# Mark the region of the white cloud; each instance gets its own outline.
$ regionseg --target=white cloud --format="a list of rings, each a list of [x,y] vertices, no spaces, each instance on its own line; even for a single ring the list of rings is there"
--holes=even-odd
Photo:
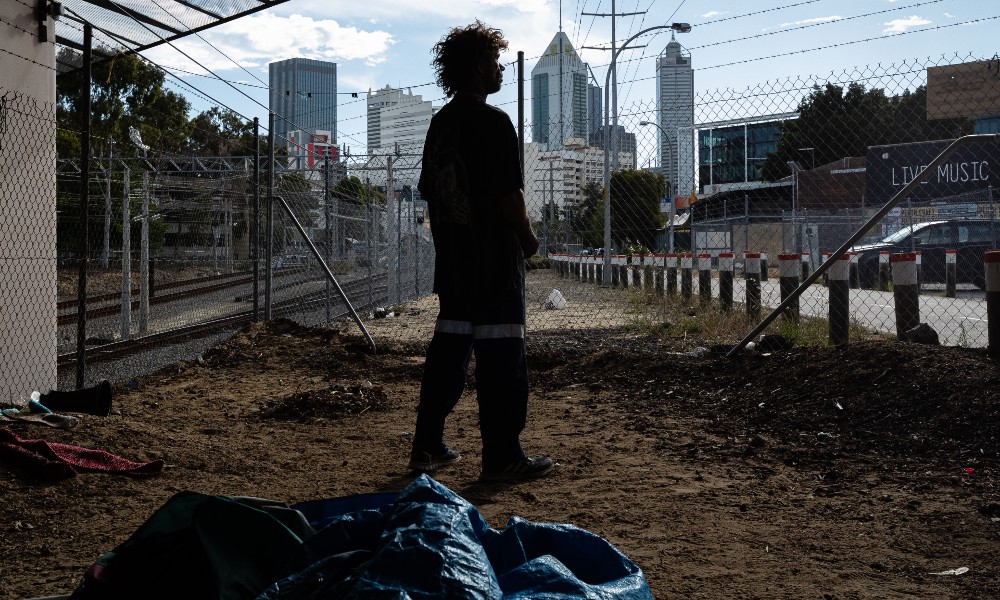
[[[492,26],[497,17],[506,11],[522,15],[553,11],[550,0],[380,0],[376,2],[352,2],[338,3],[336,7],[336,18],[346,22],[357,20],[376,20],[381,23],[396,23],[410,27],[422,23],[448,23],[455,25],[471,22],[477,18]],[[330,0],[297,0],[288,4],[297,12],[315,15],[331,14]],[[271,10],[281,14],[291,10],[278,5]]]
[[[297,14],[284,17],[268,12],[263,12],[230,22],[202,33],[202,37],[213,45],[217,50],[193,36],[174,42],[175,46],[213,71],[237,68],[233,61],[248,69],[265,67],[267,63],[294,57],[300,57],[337,62],[359,60],[368,65],[376,65],[386,60],[386,54],[395,41],[392,35],[385,31],[365,31],[353,26],[344,26],[333,20],[323,20]],[[159,64],[200,73],[204,70],[194,64],[170,46],[165,45],[146,52],[146,56]]]
[[[951,14],[947,12],[946,12],[942,14],[945,17],[951,19],[957,18],[956,15]]]
[[[891,34],[904,32],[910,28],[931,24],[933,21],[917,16],[912,16],[900,19],[895,19],[884,24],[887,27],[881,32],[884,34]]]
[[[717,11],[713,10],[701,15],[699,15],[703,18],[710,18],[722,15],[727,13],[729,11]]]
[[[820,23],[825,23],[837,21],[844,18],[841,16],[828,16],[824,17],[819,17],[791,22],[780,23],[777,28],[787,28]]]

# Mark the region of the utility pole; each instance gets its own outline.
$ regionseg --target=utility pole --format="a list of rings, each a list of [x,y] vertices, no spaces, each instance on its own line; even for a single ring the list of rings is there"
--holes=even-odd
[[[331,204],[330,181],[330,159],[327,152],[324,163],[324,182],[325,234],[325,247],[324,258],[328,266],[332,259]],[[332,318],[331,309],[331,294],[329,279],[325,283],[325,303],[327,323],[330,323]]]
[[[611,73],[611,103],[612,125],[611,129],[616,133],[613,134],[605,128],[603,141],[605,145],[611,144],[610,152],[613,163],[612,171],[617,170],[619,155],[617,145],[617,130],[618,122],[617,99],[617,85],[616,62],[614,59],[610,65]],[[616,1],[612,0],[611,5],[611,13],[581,13],[582,16],[611,17],[611,51],[613,57],[617,57],[616,24],[617,17],[640,15],[645,15],[647,11],[620,13],[616,11]],[[599,47],[589,47],[585,46],[584,49],[609,50],[609,48]],[[638,49],[646,46],[630,46],[629,49]],[[604,183],[610,186],[610,181]]]
[[[104,221],[103,244],[101,262],[102,269],[108,269],[110,264],[110,240],[112,204],[111,199],[111,184],[113,165],[113,140],[109,140],[109,146],[108,165],[105,171],[105,202]]]

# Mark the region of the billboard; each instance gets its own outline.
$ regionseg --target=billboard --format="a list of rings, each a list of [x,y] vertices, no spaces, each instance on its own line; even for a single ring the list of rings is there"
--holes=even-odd
[[[918,186],[908,198],[917,201],[944,199],[961,194],[983,190],[1000,182],[1000,145],[991,142],[976,144],[959,148],[941,165],[932,172],[922,184]],[[927,168],[928,164],[950,144],[951,140],[868,147],[866,158],[866,200],[869,205],[881,204],[888,200]]]

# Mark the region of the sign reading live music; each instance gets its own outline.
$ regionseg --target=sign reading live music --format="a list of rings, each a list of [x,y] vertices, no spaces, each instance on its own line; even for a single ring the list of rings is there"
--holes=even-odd
[[[969,145],[958,148],[946,161],[929,173],[908,198],[914,201],[956,201],[956,197],[981,192],[984,196],[987,190],[1000,184],[1000,144],[989,142]],[[951,140],[868,147],[866,157],[866,204],[871,206],[884,203],[926,170],[929,164],[950,144]]]

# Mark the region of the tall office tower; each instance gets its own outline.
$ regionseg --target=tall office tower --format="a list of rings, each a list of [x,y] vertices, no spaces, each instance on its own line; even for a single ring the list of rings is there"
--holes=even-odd
[[[673,37],[657,60],[657,106],[660,126],[664,131],[658,132],[661,165],[664,167],[673,195],[687,195],[695,187],[694,122],[694,75],[690,54]]]
[[[532,106],[532,140],[544,146],[545,150],[560,150],[569,138],[588,139],[588,91],[587,66],[579,57],[565,33],[559,30],[531,72]]]
[[[594,146],[593,139],[596,132],[603,126],[602,97],[602,90],[598,85],[592,84],[588,84],[588,106],[587,110],[588,120],[588,143]]]
[[[432,117],[437,110],[430,101],[424,101],[420,95],[414,95],[411,90],[403,90],[387,86],[374,92],[369,90],[367,97],[367,145],[369,154],[376,153],[383,149],[394,148],[396,144],[403,145],[423,144]]]
[[[333,63],[302,58],[293,58],[269,64],[269,110],[275,114],[275,135],[283,142],[288,132],[297,130],[312,131],[319,130],[332,132],[334,138],[330,142],[336,144],[337,120],[337,64]]]

